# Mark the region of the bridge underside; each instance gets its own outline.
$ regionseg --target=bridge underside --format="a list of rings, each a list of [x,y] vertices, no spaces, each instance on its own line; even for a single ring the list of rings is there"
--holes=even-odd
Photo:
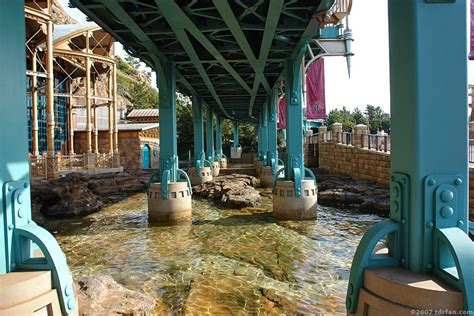
[[[288,58],[295,58],[301,48],[310,39],[319,36],[320,24],[314,17],[318,12],[326,12],[335,0],[269,1],[190,1],[182,1],[178,4],[174,1],[156,1],[72,0],[72,4],[76,6],[122,43],[127,51],[146,62],[152,69],[157,69],[157,64],[165,60],[170,61],[175,65],[177,72],[177,89],[188,96],[199,96],[204,104],[210,107],[215,114],[241,121],[254,121],[256,116],[272,93],[272,89],[282,77],[284,67]],[[308,56],[320,53],[320,47],[312,46]]]
[[[280,219],[314,219],[317,208],[316,179],[303,165],[303,99],[302,86],[305,54],[316,55],[321,48],[307,48],[311,38],[341,38],[337,25],[319,30],[321,13],[332,7],[334,0],[184,1],[162,0],[70,0],[123,44],[129,52],[147,62],[157,73],[160,97],[160,170],[157,181],[152,181],[148,195],[150,216],[150,200],[156,207],[152,214],[164,219],[191,217],[191,190],[187,174],[178,168],[176,133],[176,88],[193,98],[195,175],[202,169],[218,165],[223,153],[214,144],[213,121],[216,116],[216,129],[220,128],[220,119],[227,116],[235,121],[258,121],[261,150],[259,163],[271,168],[275,187],[273,214]],[[404,312],[433,309],[434,300],[424,305],[397,304],[393,293],[402,293],[409,298],[425,297],[425,293],[412,294],[387,285],[388,292],[371,289],[364,274],[373,269],[407,270],[419,276],[441,280],[455,289],[461,299],[454,301],[456,310],[474,311],[474,246],[468,236],[467,169],[467,65],[466,2],[446,0],[389,0],[389,10],[392,128],[390,219],[377,223],[366,232],[354,256],[347,293],[346,305],[348,312],[366,315],[379,314],[381,310]],[[64,256],[54,238],[32,222],[27,155],[25,83],[24,11],[22,1],[6,1],[0,9],[0,33],[11,49],[1,51],[0,66],[8,75],[0,79],[0,93],[8,111],[0,119],[0,162],[1,210],[0,223],[0,275],[24,270],[50,270],[62,313],[69,314],[75,312],[75,300],[71,277]],[[285,167],[277,171],[278,155],[276,145],[276,105],[281,80],[285,80],[287,145]],[[203,112],[206,112],[206,152],[204,152]],[[379,285],[391,278],[379,273],[375,283]],[[32,258],[36,245],[43,253],[45,258]],[[385,240],[388,251],[377,251],[377,244]],[[215,141],[219,148],[222,139]]]

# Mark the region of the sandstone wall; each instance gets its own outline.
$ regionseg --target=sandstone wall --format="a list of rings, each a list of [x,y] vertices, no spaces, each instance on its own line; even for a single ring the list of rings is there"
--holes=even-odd
[[[384,185],[389,185],[390,169],[390,154],[355,147],[346,145],[330,143],[319,143],[319,167],[334,173],[339,173],[348,175],[357,180],[371,180]]]

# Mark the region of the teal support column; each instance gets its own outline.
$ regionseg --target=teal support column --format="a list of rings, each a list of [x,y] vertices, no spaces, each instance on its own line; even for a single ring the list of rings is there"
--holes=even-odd
[[[277,120],[276,115],[277,105],[278,91],[275,87],[272,94],[269,99],[268,104],[269,104],[268,119],[267,131],[268,135],[267,166],[272,166],[272,173],[273,175],[278,164],[278,159],[277,136]]]
[[[256,126],[257,132],[257,137],[258,141],[257,144],[258,148],[257,153],[257,160],[262,160],[262,137],[261,118],[261,112],[259,112],[258,121]]]
[[[259,139],[259,143],[261,142],[261,156],[262,164],[265,165],[267,161],[268,141],[268,106],[266,102],[262,107],[261,114],[261,141]]]
[[[197,96],[192,96],[192,105],[194,124],[194,165],[197,171],[200,168],[204,167],[204,163],[206,159],[204,148],[204,138],[203,117],[202,104]]]
[[[220,115],[216,114],[216,139],[215,154],[218,159],[222,158],[223,154],[222,147],[222,132],[221,119]]]
[[[234,148],[238,148],[239,146],[239,140],[238,123],[234,121],[233,122],[233,142],[232,147]]]
[[[285,146],[286,148],[287,137],[286,132],[286,128],[281,130],[282,138],[282,142]]]
[[[297,57],[286,61],[285,75],[286,83],[285,89],[286,97],[286,125],[287,145],[286,149],[287,153],[287,158],[285,164],[285,179],[294,181],[295,185],[295,193],[298,198],[301,194],[301,182],[305,175],[303,152],[303,118],[302,103],[303,99],[302,90],[302,58]]]
[[[346,304],[349,312],[355,312],[359,296],[359,291],[363,284],[364,269],[368,267],[400,267],[418,273],[432,274],[453,286],[463,293],[465,310],[474,311],[474,245],[467,235],[468,215],[468,145],[467,66],[466,1],[409,1],[389,0],[391,110],[391,172],[390,219],[377,224],[369,229],[362,239],[355,255],[351,271]],[[379,240],[387,235],[388,245],[390,256],[372,255],[373,250]]]
[[[53,288],[56,289],[62,313],[66,315],[75,311],[75,300],[71,275],[64,255],[55,239],[49,232],[35,224],[32,219],[31,207],[28,150],[27,125],[26,75],[25,30],[24,1],[13,0],[2,3],[0,13],[0,37],[4,43],[8,43],[8,49],[2,49],[0,61],[0,69],[9,75],[0,77],[0,89],[2,114],[0,118],[0,189],[0,274],[23,271],[40,270],[51,271]],[[43,254],[44,258],[33,258],[33,251],[39,248]]]
[[[176,182],[178,178],[177,134],[176,113],[176,70],[174,66],[171,62],[163,62],[156,67],[159,91],[160,119],[160,167],[163,198],[167,198],[167,183],[172,182]]]
[[[213,114],[211,109],[210,108],[206,108],[206,155],[208,160],[212,162],[214,161],[214,155],[215,151],[214,146],[214,141],[213,120]]]

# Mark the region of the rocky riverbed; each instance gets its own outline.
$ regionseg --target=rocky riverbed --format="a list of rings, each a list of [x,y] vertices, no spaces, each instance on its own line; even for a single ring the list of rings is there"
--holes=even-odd
[[[87,175],[76,173],[69,174],[65,177],[53,180],[31,180],[32,207],[34,220],[39,224],[44,223],[45,217],[67,217],[82,216],[99,211],[106,205],[116,203],[127,198],[132,194],[146,191],[149,172],[126,172],[118,174]],[[356,181],[345,175],[331,174],[321,169],[315,169],[318,185],[318,203],[324,206],[330,206],[367,213],[372,213],[387,217],[389,213],[389,188],[371,181]],[[219,202],[222,206],[238,208],[253,206],[258,206],[261,201],[261,194],[254,188],[259,185],[257,179],[251,176],[239,174],[218,176],[213,180],[200,185],[193,188],[194,193],[198,196]]]

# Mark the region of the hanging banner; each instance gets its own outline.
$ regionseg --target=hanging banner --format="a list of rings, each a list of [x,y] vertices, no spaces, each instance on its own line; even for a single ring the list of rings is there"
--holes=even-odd
[[[471,16],[470,33],[470,49],[469,58],[470,60],[474,60],[474,0],[471,0],[471,11],[470,18]]]
[[[278,113],[279,122],[278,127],[280,129],[286,129],[286,99],[284,94],[279,100]]]
[[[320,58],[311,64],[306,74],[306,88],[307,94],[306,98],[307,102],[307,119],[326,119],[325,94],[325,89],[324,66],[324,59]]]

